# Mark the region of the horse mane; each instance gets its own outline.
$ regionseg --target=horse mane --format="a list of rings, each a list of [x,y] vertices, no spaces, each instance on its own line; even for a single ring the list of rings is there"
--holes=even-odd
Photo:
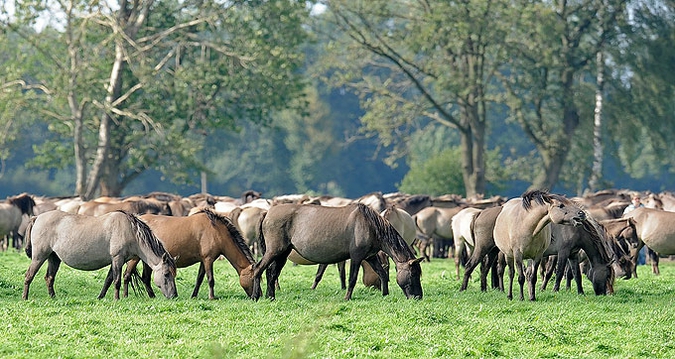
[[[565,197],[560,195],[554,194],[549,193],[548,190],[542,190],[536,189],[525,192],[521,195],[523,208],[526,210],[530,210],[532,206],[533,201],[539,205],[543,205],[546,203],[552,203],[553,200],[557,200],[561,202],[567,204],[572,202]]]
[[[241,233],[232,222],[231,220],[226,217],[215,212],[207,208],[205,208],[195,213],[205,213],[212,225],[216,225],[218,223],[225,225],[229,232],[235,243],[246,257],[251,264],[255,264],[255,259],[254,259],[249,247],[246,243]]]
[[[586,216],[586,217],[581,223],[583,228],[586,232],[590,234],[590,238],[593,245],[597,249],[603,260],[608,263],[613,260],[613,256],[610,254],[614,252],[609,246],[610,244],[608,238],[608,234],[605,228],[594,219],[590,216]]]
[[[146,246],[157,256],[162,257],[166,254],[167,260],[172,267],[175,268],[175,262],[172,256],[168,252],[159,238],[154,233],[146,223],[134,214],[123,210],[116,211],[125,214],[136,232],[136,237],[142,244]]]
[[[392,255],[402,254],[408,257],[403,259],[405,260],[412,259],[416,256],[405,242],[401,236],[391,224],[370,207],[362,203],[356,203],[357,209],[363,216],[368,224],[370,224],[376,235],[384,245],[389,249]],[[403,260],[398,259],[399,263]]]
[[[22,194],[12,197],[7,198],[8,203],[12,204],[19,208],[22,213],[25,214],[33,215],[33,209],[36,205],[35,201],[31,196],[26,193],[22,193]]]

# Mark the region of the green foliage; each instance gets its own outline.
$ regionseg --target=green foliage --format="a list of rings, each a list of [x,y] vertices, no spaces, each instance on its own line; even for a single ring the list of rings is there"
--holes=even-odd
[[[580,295],[564,289],[558,293],[537,291],[537,302],[508,301],[504,293],[494,290],[480,292],[477,275],[470,281],[467,291],[459,292],[460,282],[454,279],[452,259],[436,259],[429,263],[422,263],[424,300],[406,300],[397,284],[390,283],[390,295],[386,297],[358,283],[352,300],[345,303],[334,266],[330,267],[317,289],[309,289],[317,267],[286,265],[282,271],[276,300],[249,301],[239,285],[235,270],[225,261],[215,262],[215,290],[218,300],[209,301],[204,286],[195,300],[190,298],[198,266],[179,269],[177,280],[179,298],[172,300],[133,295],[114,302],[110,292],[103,300],[96,300],[108,269],[90,272],[73,270],[63,263],[55,281],[56,299],[49,298],[42,278],[45,268],[41,269],[32,285],[29,301],[22,301],[23,276],[30,262],[23,253],[3,252],[0,256],[0,314],[8,330],[0,339],[0,356],[16,358],[54,357],[192,357],[235,358],[252,357],[275,358],[305,357],[360,358],[549,357],[635,357],[668,358],[675,355],[675,335],[670,324],[675,312],[672,294],[675,265],[668,261],[661,262],[661,276],[652,275],[648,266],[638,266],[639,279],[616,281],[614,296]],[[592,292],[589,280],[583,279],[585,291]]]
[[[456,194],[465,195],[463,178],[461,170],[461,150],[455,147],[446,149],[422,163],[411,163],[410,170],[403,179],[398,189],[403,193],[420,194],[426,194],[434,196],[451,193]]]

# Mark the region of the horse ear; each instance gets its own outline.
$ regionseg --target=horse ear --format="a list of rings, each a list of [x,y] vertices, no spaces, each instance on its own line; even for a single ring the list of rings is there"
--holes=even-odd
[[[408,264],[411,265],[422,262],[424,259],[424,257],[420,257],[420,258],[413,259],[408,261]]]

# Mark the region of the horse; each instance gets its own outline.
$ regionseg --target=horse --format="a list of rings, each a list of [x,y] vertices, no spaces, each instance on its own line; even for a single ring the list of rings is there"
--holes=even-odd
[[[578,294],[584,294],[579,268],[579,260],[578,255],[580,250],[585,251],[591,266],[589,274],[596,295],[612,294],[615,275],[612,266],[615,257],[610,241],[609,235],[601,224],[591,217],[587,217],[581,221],[582,226],[573,226],[551,223],[551,242],[544,252],[543,256],[557,256],[557,261],[555,271],[556,276],[553,291],[558,292],[568,260],[575,276]],[[546,285],[552,276],[552,269],[546,272],[540,289],[545,290]]]
[[[54,279],[62,261],[70,267],[80,270],[92,271],[111,265],[98,299],[102,299],[113,281],[115,285],[115,300],[119,299],[119,291],[121,284],[122,266],[130,259],[138,257],[150,266],[156,273],[154,282],[168,299],[177,296],[175,280],[176,266],[174,260],[168,253],[162,243],[145,223],[133,214],[121,211],[112,212],[98,217],[75,214],[54,210],[33,217],[26,231],[27,244],[25,249],[27,257],[31,258],[31,263],[26,273],[22,299],[27,300],[31,282],[44,262],[49,261],[45,278],[50,297],[54,297]]]
[[[152,199],[134,199],[136,200],[105,202],[99,202],[96,200],[86,202],[80,205],[77,213],[85,215],[98,216],[111,212],[120,210],[135,214],[147,214],[145,213],[157,214],[172,215],[171,209],[167,203]]]
[[[586,213],[576,204],[563,196],[539,190],[526,191],[520,198],[514,198],[506,202],[496,219],[494,229],[494,239],[496,247],[504,254],[509,270],[509,290],[507,295],[508,299],[513,299],[513,290],[514,268],[518,273],[518,282],[520,286],[520,299],[524,300],[523,286],[525,281],[524,259],[532,259],[531,272],[528,272],[529,301],[535,301],[535,287],[537,276],[537,270],[546,249],[551,244],[551,228],[549,223],[577,225],[586,218]]]
[[[23,237],[20,233],[21,228],[26,219],[34,215],[34,209],[36,203],[32,196],[24,193],[16,196],[8,197],[4,203],[0,203],[0,238],[3,242],[2,248],[5,249],[10,245],[10,240],[13,240],[12,246],[18,250],[23,247]]]
[[[222,255],[228,260],[239,276],[239,282],[249,298],[255,293],[252,272],[252,268],[255,261],[243,237],[229,219],[208,209],[204,209],[199,212],[187,217],[177,217],[148,214],[143,215],[139,218],[145,221],[156,235],[161,238],[167,251],[176,258],[176,267],[181,268],[190,266],[196,263],[200,264],[195,286],[191,297],[197,297],[205,274],[209,285],[209,299],[215,299],[214,288],[213,264]],[[127,289],[133,272],[138,264],[138,259],[133,259],[128,262],[124,280],[124,295],[127,296]],[[144,265],[143,280],[150,297],[154,296],[149,283],[150,270]],[[259,287],[256,292],[261,292]]]
[[[639,242],[636,248],[631,251],[631,258],[634,263],[637,263],[637,256],[641,248],[646,245],[648,248],[661,255],[671,255],[675,254],[675,226],[672,225],[675,223],[675,212],[674,212],[643,207],[639,207],[628,213],[622,218],[633,218],[635,222],[636,231]],[[652,270],[654,274],[660,275],[658,254],[652,257]]]
[[[427,251],[430,242],[433,244],[433,257],[451,257],[451,251],[450,249],[453,244],[453,236],[451,228],[451,218],[464,208],[459,206],[447,208],[430,206],[423,209],[413,216],[414,219],[420,233],[420,251],[426,260],[431,261]]]
[[[460,278],[460,269],[461,259],[465,257],[475,246],[474,238],[471,232],[471,225],[476,215],[482,211],[482,209],[471,207],[467,207],[458,212],[455,216],[452,217],[451,226],[454,242],[454,258],[456,270],[456,277],[458,281]]]
[[[416,230],[414,221],[410,215],[405,211],[395,206],[389,206],[379,214],[387,220],[402,237],[405,242],[411,247],[416,238]],[[366,287],[372,287],[381,288],[381,282],[378,275],[366,261],[362,261],[361,266],[363,270],[363,275],[362,279],[363,283]],[[288,258],[296,264],[305,265],[309,265],[318,264],[302,258],[296,251],[292,251]],[[329,264],[319,264],[315,279],[310,289],[315,289],[322,278]],[[346,289],[346,284],[345,261],[337,263],[341,284],[341,289]],[[378,258],[383,267],[388,272],[389,265],[388,256],[381,250],[378,254]]]
[[[272,206],[261,223],[259,242],[264,253],[261,259],[254,267],[254,276],[259,282],[264,270],[267,276],[267,287],[266,296],[271,299],[275,298],[275,284],[290,252],[294,249],[304,258],[312,262],[326,264],[337,263],[350,259],[349,285],[344,300],[351,299],[356,282],[361,261],[366,260],[378,274],[382,283],[382,295],[388,295],[388,281],[387,274],[375,255],[381,250],[391,257],[397,268],[397,281],[407,298],[422,298],[422,287],[420,282],[421,270],[420,262],[422,258],[416,259],[413,252],[393,226],[372,209],[360,202],[341,207],[329,207],[313,205],[281,204]]]

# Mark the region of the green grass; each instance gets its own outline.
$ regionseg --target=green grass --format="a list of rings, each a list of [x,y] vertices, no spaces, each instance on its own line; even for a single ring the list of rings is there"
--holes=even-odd
[[[225,260],[215,263],[217,300],[210,301],[205,283],[198,298],[191,299],[197,266],[179,270],[177,281],[179,298],[174,300],[134,296],[115,301],[110,291],[104,300],[97,300],[106,271],[89,272],[77,271],[62,265],[55,282],[56,299],[49,299],[44,281],[45,264],[31,286],[30,299],[22,302],[23,276],[30,262],[24,255],[12,251],[0,254],[0,357],[23,358],[410,358],[484,357],[533,358],[675,358],[675,294],[675,263],[662,263],[660,276],[652,275],[646,265],[638,268],[640,278],[617,282],[614,296],[577,295],[575,291],[537,292],[537,302],[508,301],[505,294],[497,291],[480,292],[477,278],[473,278],[466,292],[460,292],[452,260],[436,260],[423,264],[424,300],[407,300],[395,282],[390,285],[391,296],[385,297],[359,283],[350,302],[344,301],[336,269],[331,266],[316,291],[309,290],[317,267],[287,265],[282,272],[276,301],[250,301],[239,286],[235,271]],[[590,282],[584,280],[586,292],[592,293]]]

